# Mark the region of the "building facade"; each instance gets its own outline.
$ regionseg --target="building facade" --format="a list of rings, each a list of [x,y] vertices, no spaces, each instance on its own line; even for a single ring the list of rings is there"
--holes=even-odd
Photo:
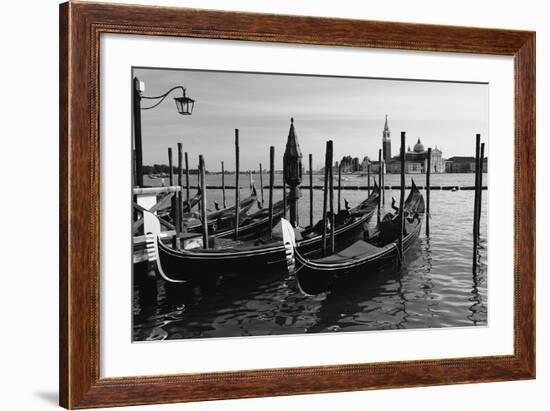
[[[419,138],[411,151],[409,146],[405,154],[405,172],[408,173],[415,174],[426,173],[428,165],[428,151],[425,147]],[[442,157],[442,151],[437,146],[431,150],[431,160],[430,165],[431,169],[431,173],[445,173],[445,163]],[[401,173],[401,168],[400,155],[393,157],[391,161],[386,163],[386,172],[391,173]]]
[[[428,165],[428,151],[421,142],[419,138],[413,149],[408,148],[405,154],[405,160],[406,173],[426,173]],[[386,116],[382,139],[383,155],[383,159],[385,163],[385,171],[388,173],[401,173],[400,155],[391,156],[391,137],[388,122],[387,114]],[[431,152],[431,173],[443,173],[447,170],[442,155],[442,151],[436,146]]]
[[[445,171],[448,173],[475,173],[475,157],[471,156],[455,156],[446,160],[445,165]],[[487,172],[488,162],[487,156],[483,160],[483,165],[482,172],[485,173]]]
[[[371,163],[370,158],[367,156],[365,156],[362,161],[360,166],[361,172],[367,172],[369,167],[369,163]]]
[[[428,150],[425,148],[420,139],[419,138],[411,151],[410,145],[405,153],[405,160],[406,173],[415,174],[421,174],[426,173],[428,165]],[[386,115],[384,126],[382,133],[382,165],[386,173],[401,173],[401,168],[400,155],[391,156],[391,134],[388,122],[388,116]],[[381,165],[377,160],[371,161],[366,155],[361,161],[358,157],[344,156],[340,162],[343,173],[353,173],[355,172],[366,173],[370,164],[370,170],[371,174],[377,174]],[[432,173],[459,172],[470,172],[468,171],[449,171],[466,166],[450,164],[443,159],[443,153],[441,149],[436,146],[431,151],[431,159],[430,164]],[[338,168],[338,163],[336,163],[336,171]],[[486,169],[486,161],[483,168]]]

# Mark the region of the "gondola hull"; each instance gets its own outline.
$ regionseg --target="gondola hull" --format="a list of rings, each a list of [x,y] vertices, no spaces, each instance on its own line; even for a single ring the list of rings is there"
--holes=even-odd
[[[230,230],[234,227],[235,217],[235,205],[222,210],[216,211],[208,214],[208,229],[211,234],[218,234],[226,232]],[[252,195],[240,202],[239,216],[241,221],[246,217],[247,213],[257,201],[256,191],[254,190]],[[202,225],[198,219],[194,219],[194,222],[190,223],[189,222],[185,223],[186,231],[191,232],[200,233],[202,229]]]
[[[291,230],[288,229],[288,222],[283,222],[287,227],[285,231],[285,243],[287,243],[287,261],[296,280],[299,290],[305,294],[317,294],[330,289],[339,279],[356,275],[366,277],[374,275],[380,266],[386,263],[400,259],[399,234],[400,221],[398,212],[392,218],[379,224],[377,233],[370,238],[358,240],[348,247],[327,257],[317,258],[307,258],[296,245]],[[405,216],[405,234],[403,238],[403,252],[409,249],[412,244],[418,239],[425,210],[423,197],[413,181],[413,186],[404,206]]]
[[[256,272],[262,268],[279,266],[283,269],[286,264],[285,246],[280,242],[253,246],[248,249],[239,248],[222,250],[185,250],[177,251],[159,242],[159,261],[168,278],[177,281],[185,281],[191,283],[200,283],[204,281],[210,281],[209,277],[231,274],[239,274],[249,272]],[[335,240],[339,248],[347,246],[361,236],[365,225],[374,214],[374,210],[358,220],[336,231]],[[309,256],[318,254],[322,243],[321,235],[313,238],[302,241],[298,246],[302,253]]]
[[[249,272],[259,272],[263,269],[280,267],[286,270],[286,261],[285,248],[282,241],[270,240],[268,236],[264,237],[258,236],[259,228],[253,224],[249,227],[243,227],[239,229],[239,239],[249,236],[256,238],[246,245],[236,244],[233,248],[209,249],[175,250],[160,241],[157,236],[156,243],[159,270],[168,282],[187,282],[193,284],[208,282],[221,275],[238,274]],[[376,203],[377,195],[371,197],[361,205],[362,214],[355,217],[335,230],[335,242],[338,248],[344,247],[361,237],[366,226],[376,210]],[[298,246],[303,255],[316,256],[322,245],[322,235],[315,235],[299,242]],[[267,232],[269,228],[269,221],[258,221],[258,225]],[[234,229],[221,235],[234,235]],[[282,210],[275,220],[276,222],[282,217]]]
[[[301,292],[305,294],[314,295],[331,290],[339,281],[358,276],[362,278],[375,276],[381,266],[391,264],[396,264],[399,257],[397,242],[394,242],[374,253],[370,258],[344,268],[332,271],[322,271],[311,268],[305,265],[301,265],[295,273],[296,280]],[[419,237],[421,229],[421,224],[418,224],[410,234],[404,238],[403,245],[405,252],[412,246]]]
[[[243,241],[253,238],[257,238],[269,232],[269,225],[268,210],[264,209],[250,215],[243,214],[240,220],[238,235],[238,240]],[[234,214],[233,218],[227,221],[225,225],[212,231],[209,231],[210,236],[214,238],[234,238],[235,234]],[[273,224],[276,225],[284,214],[285,213],[283,200],[274,205]]]

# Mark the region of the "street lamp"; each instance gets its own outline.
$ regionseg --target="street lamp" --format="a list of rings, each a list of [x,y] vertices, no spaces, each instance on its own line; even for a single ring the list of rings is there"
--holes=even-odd
[[[187,90],[183,89],[183,96],[181,97],[176,97],[174,98],[178,112],[182,115],[191,115],[194,107],[194,100],[186,96],[186,91]]]
[[[182,86],[175,86],[162,95],[156,96],[143,96],[144,84],[135,76],[133,83],[133,109],[134,131],[135,166],[135,182],[138,187],[143,187],[143,160],[142,143],[141,120],[141,110],[147,110],[152,109],[160,105],[171,92],[177,90],[181,90],[183,96],[174,98],[178,113],[182,115],[191,115],[196,101],[186,96],[186,89]],[[141,107],[141,99],[152,100],[159,100],[151,106],[147,107]]]

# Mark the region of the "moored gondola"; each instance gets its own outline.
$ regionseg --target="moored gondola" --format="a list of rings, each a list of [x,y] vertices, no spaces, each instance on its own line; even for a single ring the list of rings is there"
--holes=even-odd
[[[209,232],[212,237],[222,237],[227,236],[234,232],[235,210],[235,206],[231,206],[208,214]],[[240,228],[244,225],[249,235],[260,228],[257,220],[253,217],[266,212],[256,212],[249,215],[248,212],[257,200],[257,194],[254,187],[250,196],[240,201]],[[188,239],[192,239],[195,237],[200,237],[202,226],[199,213],[195,212],[187,212],[183,214],[184,236]],[[134,254],[134,262],[139,259],[137,262],[142,261],[145,256],[143,253],[145,245],[145,236],[138,236],[134,238],[133,248]],[[173,224],[171,217],[164,212],[157,211],[156,216],[160,219]],[[164,231],[161,236],[167,241],[175,235],[175,231]],[[193,198],[192,204],[201,200],[200,191]]]
[[[183,209],[182,207],[183,212],[188,214],[192,213],[192,209],[200,202],[202,196],[200,188],[199,188],[196,194],[188,200],[183,201]],[[157,212],[157,215],[162,217],[171,223],[172,204],[168,203],[165,207],[161,207]]]
[[[235,205],[223,209],[208,213],[207,219],[210,233],[219,237],[229,234],[234,228],[235,215],[236,209]],[[239,220],[244,223],[247,217],[248,212],[257,202],[257,192],[254,186],[249,196],[239,202]],[[190,232],[200,233],[202,225],[201,224],[199,215],[189,215],[185,225],[187,231]]]
[[[213,277],[229,274],[241,274],[249,272],[258,272],[259,268],[279,265],[283,269],[286,262],[284,245],[282,241],[282,232],[278,236],[275,229],[273,237],[267,235],[246,241],[235,241],[218,237],[214,239],[211,248],[206,249],[200,248],[177,250],[170,247],[161,241],[158,235],[159,226],[155,216],[148,214],[148,226],[154,227],[154,232],[148,233],[147,238],[150,260],[156,262],[158,271],[163,278],[170,282],[180,282],[199,283],[208,281]],[[344,246],[354,240],[363,233],[364,228],[376,210],[379,193],[377,189],[372,192],[370,196],[356,207],[350,210],[343,210],[335,219],[335,238],[337,244]],[[299,236],[298,247],[303,255],[314,255],[321,249],[323,225],[322,221],[313,227],[309,227],[305,229],[296,229],[296,235]],[[246,224],[238,232],[247,235]]]
[[[314,259],[308,258],[302,253],[294,236],[294,232],[288,221],[282,220],[284,241],[287,253],[287,261],[290,271],[294,276],[299,289],[302,293],[310,295],[329,290],[337,280],[354,275],[369,276],[382,263],[398,258],[403,258],[399,253],[400,222],[399,211],[388,213],[380,223],[375,232],[370,235],[367,231],[363,239],[358,240],[349,246],[329,256]],[[403,251],[407,250],[419,236],[425,210],[423,197],[413,181],[411,190],[404,204],[405,230],[403,238]]]

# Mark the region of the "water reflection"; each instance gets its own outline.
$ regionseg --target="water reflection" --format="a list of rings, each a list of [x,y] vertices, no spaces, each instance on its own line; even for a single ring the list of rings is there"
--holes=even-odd
[[[486,267],[481,257],[485,250],[482,238],[479,243],[475,253],[475,257],[476,263],[473,267],[472,272],[472,288],[470,301],[473,303],[469,309],[471,313],[468,317],[473,323],[475,325],[481,322],[486,323],[487,312],[483,297],[481,294],[480,290],[483,286],[484,276],[483,274]]]
[[[482,214],[481,238],[478,250],[478,268],[472,272],[472,244],[471,237],[472,217],[462,205],[471,203],[472,192],[434,192],[432,194],[432,216],[429,239],[422,233],[421,238],[406,252],[406,263],[400,268],[395,262],[386,264],[374,272],[366,272],[338,282],[332,291],[313,297],[306,297],[297,292],[293,278],[283,271],[259,272],[243,276],[219,277],[216,283],[206,287],[168,286],[163,280],[147,280],[136,266],[133,300],[134,340],[142,340],[224,337],[377,330],[487,325],[487,269],[486,214]],[[364,193],[347,191],[346,196],[350,202],[358,201]],[[308,203],[302,204],[307,211]]]

